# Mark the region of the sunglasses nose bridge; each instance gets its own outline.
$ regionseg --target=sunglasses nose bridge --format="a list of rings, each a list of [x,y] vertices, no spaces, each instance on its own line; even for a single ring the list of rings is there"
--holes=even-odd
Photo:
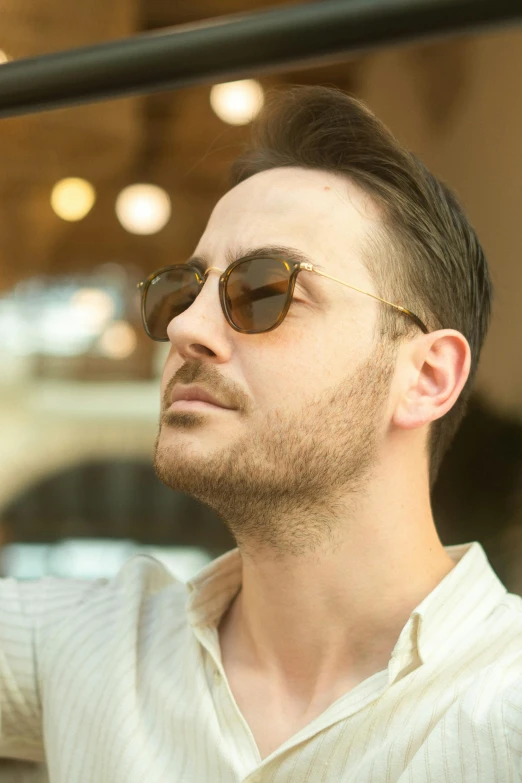
[[[220,275],[225,271],[216,267],[210,266],[204,272],[204,276],[206,280],[207,278],[207,276],[210,271],[213,270],[217,271]]]
[[[200,285],[200,294],[203,289],[205,284],[209,278],[209,273],[213,270],[219,273],[218,285],[221,292],[221,277],[225,270],[222,270],[216,267],[211,266],[204,270],[202,274],[203,281]]]
[[[199,272],[199,291],[197,296],[190,306],[196,305],[197,307],[201,306],[201,301],[202,297],[206,301],[206,297],[210,297],[208,301],[212,304],[214,303],[215,292],[214,285],[205,285],[210,277],[208,273],[213,270],[219,273],[219,278],[215,281],[220,291],[221,291],[221,286],[220,284],[221,276],[225,271],[215,267],[211,266],[202,271]],[[221,297],[219,299],[219,305],[224,313]],[[208,302],[203,306],[208,308]],[[197,306],[196,303],[199,299],[199,303]]]

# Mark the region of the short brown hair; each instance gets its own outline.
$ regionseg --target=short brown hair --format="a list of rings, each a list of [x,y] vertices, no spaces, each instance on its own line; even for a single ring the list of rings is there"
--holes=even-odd
[[[253,124],[252,143],[230,168],[230,187],[262,171],[287,166],[315,169],[343,175],[373,196],[382,213],[382,229],[369,238],[364,260],[381,297],[403,306],[416,313],[430,329],[453,328],[465,336],[471,347],[471,371],[467,382],[452,410],[431,424],[429,442],[430,485],[434,484],[443,456],[452,440],[465,412],[482,345],[490,320],[492,287],[486,258],[477,237],[454,193],[427,170],[421,162],[398,142],[386,127],[364,104],[336,88],[320,86],[295,86],[280,92],[274,91]],[[395,342],[409,336],[416,327],[405,317],[382,305],[379,323],[380,337]]]

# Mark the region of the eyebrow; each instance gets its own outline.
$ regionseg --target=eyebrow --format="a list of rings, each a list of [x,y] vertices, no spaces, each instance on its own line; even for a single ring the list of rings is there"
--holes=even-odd
[[[283,256],[286,260],[298,263],[306,263],[311,264],[318,269],[324,268],[311,259],[302,251],[289,246],[277,245],[269,245],[255,248],[247,248],[239,247],[235,250],[229,249],[225,252],[226,267],[240,259],[250,260],[254,258],[266,256],[266,257]],[[195,265],[199,267],[204,271],[213,264],[209,262],[207,257],[203,255],[194,255],[185,263]]]

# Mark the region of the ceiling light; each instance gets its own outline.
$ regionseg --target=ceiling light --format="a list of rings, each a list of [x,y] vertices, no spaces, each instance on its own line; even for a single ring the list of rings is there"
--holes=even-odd
[[[216,115],[226,123],[234,125],[243,125],[252,121],[261,109],[264,103],[264,94],[262,86],[258,81],[250,79],[213,85],[210,92],[210,103]]]
[[[94,187],[86,180],[79,178],[65,178],[56,183],[52,191],[51,198],[51,205],[55,213],[64,220],[73,222],[81,220],[88,214],[95,202],[96,196]]]
[[[166,191],[156,185],[140,183],[129,186],[120,192],[116,201],[116,212],[118,219],[124,228],[131,233],[145,235],[157,233],[165,226],[171,216],[171,204],[170,199]]]

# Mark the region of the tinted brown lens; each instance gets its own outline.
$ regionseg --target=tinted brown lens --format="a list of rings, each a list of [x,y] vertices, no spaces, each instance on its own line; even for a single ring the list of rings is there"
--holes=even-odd
[[[233,269],[228,279],[226,300],[231,319],[237,327],[253,332],[260,332],[270,328],[276,323],[284,308],[286,303],[291,271],[284,262],[267,258],[257,258],[240,263]]]
[[[185,265],[178,268],[166,271],[159,274],[153,279],[148,287],[145,298],[143,315],[146,327],[151,337],[156,340],[168,340],[167,328],[171,320],[188,308],[194,301],[200,291],[196,273]]]

